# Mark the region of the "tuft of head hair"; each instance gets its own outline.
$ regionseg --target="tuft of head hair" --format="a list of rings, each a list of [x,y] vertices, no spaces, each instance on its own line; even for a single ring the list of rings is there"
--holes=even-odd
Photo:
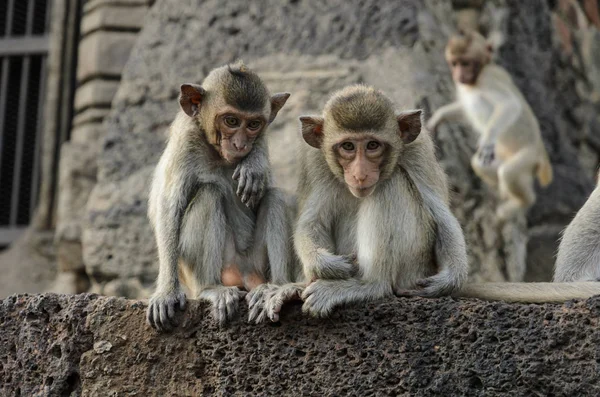
[[[383,129],[388,121],[394,114],[394,109],[391,100],[385,96],[382,92],[372,87],[364,85],[354,85],[345,88],[334,94],[325,106],[325,114],[330,115],[337,126],[342,129],[350,131],[357,131],[378,130]]]
[[[479,33],[475,31],[468,31],[460,30],[458,34],[453,36],[450,38],[446,47],[446,56],[478,56],[482,54],[488,54],[488,51],[486,39]]]
[[[264,109],[269,99],[269,93],[264,83],[260,77],[250,69],[240,60],[233,64],[228,64],[226,68],[227,72],[223,74],[222,80],[225,103],[244,111],[259,111]]]

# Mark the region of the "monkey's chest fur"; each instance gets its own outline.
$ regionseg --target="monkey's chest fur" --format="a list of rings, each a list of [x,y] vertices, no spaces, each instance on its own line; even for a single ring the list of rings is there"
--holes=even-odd
[[[353,233],[347,234],[349,241],[339,241],[339,248],[351,244],[356,252],[359,266],[363,278],[372,280],[385,278],[393,280],[393,284],[399,288],[414,286],[416,280],[437,273],[433,256],[435,240],[435,223],[431,215],[424,205],[414,185],[403,174],[398,176],[379,187],[371,196],[357,202],[355,221],[352,228]]]

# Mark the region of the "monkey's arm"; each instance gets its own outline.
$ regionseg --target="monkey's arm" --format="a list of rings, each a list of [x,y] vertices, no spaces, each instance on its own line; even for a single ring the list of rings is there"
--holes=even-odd
[[[306,288],[302,294],[303,304],[303,312],[315,317],[327,317],[335,307],[343,304],[372,301],[393,295],[393,290],[390,281],[368,280],[361,280],[352,278],[344,280],[318,280],[312,283]]]
[[[305,277],[308,281],[318,279],[344,279],[352,276],[357,272],[357,267],[354,263],[354,255],[334,255],[335,245],[332,239],[333,211],[331,205],[334,201],[324,193],[321,197],[314,191],[304,205],[297,223],[294,239],[295,248],[302,265]]]
[[[421,195],[424,203],[434,218],[436,225],[435,255],[437,264],[441,267],[441,272],[431,277],[418,281],[417,285],[423,289],[409,293],[413,295],[435,297],[448,295],[460,289],[467,279],[468,275],[468,263],[464,236],[460,225],[444,201],[431,189],[416,176],[414,182]]]
[[[488,145],[494,145],[499,137],[513,125],[518,119],[523,110],[521,102],[518,96],[507,86],[502,84],[498,81],[493,84],[482,84],[482,97],[492,105],[493,109],[491,116],[488,120],[482,135],[480,147]],[[489,79],[493,76],[487,76]]]
[[[261,136],[257,140],[254,147],[246,157],[242,159],[236,168],[233,175],[233,179],[238,181],[237,194],[243,203],[250,208],[256,209],[264,194],[266,186],[270,183],[270,167],[267,142],[266,138]]]
[[[426,127],[429,131],[434,132],[437,128],[439,124],[445,121],[455,122],[463,119],[464,115],[460,102],[457,101],[443,106],[434,112],[434,113],[427,123]]]
[[[147,320],[150,325],[158,329],[172,329],[176,309],[185,309],[186,298],[181,288],[178,276],[178,264],[179,254],[178,249],[181,224],[184,214],[194,189],[194,185],[191,180],[185,181],[174,176],[172,183],[166,183],[166,177],[159,168],[152,187],[153,213],[156,218],[153,222],[155,226],[155,231],[159,260],[159,272],[156,290],[150,300],[147,315]],[[158,189],[158,194],[153,193]]]

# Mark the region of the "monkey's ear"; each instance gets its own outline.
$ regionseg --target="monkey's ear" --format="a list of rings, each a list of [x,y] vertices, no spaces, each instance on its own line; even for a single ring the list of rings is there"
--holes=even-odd
[[[316,148],[320,148],[322,144],[323,138],[323,128],[324,118],[317,116],[300,116],[299,119],[301,123],[301,127],[302,135],[303,139],[311,146]]]
[[[398,113],[397,113],[396,117],[400,132],[400,136],[403,142],[406,144],[413,142],[417,138],[420,133],[422,124],[422,110],[419,109],[415,110],[410,110]]]
[[[206,91],[199,85],[195,84],[181,84],[180,91],[179,102],[182,109],[188,116],[193,117],[197,115],[202,101],[206,95]]]
[[[273,122],[276,116],[279,111],[283,107],[290,95],[290,93],[277,93],[270,97],[271,107],[271,113],[269,119],[269,123]]]

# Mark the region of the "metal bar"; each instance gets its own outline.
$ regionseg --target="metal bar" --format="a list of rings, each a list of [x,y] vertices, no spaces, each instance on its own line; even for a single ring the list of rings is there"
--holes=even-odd
[[[46,87],[46,69],[47,57],[43,56],[41,61],[40,70],[40,80],[38,92],[38,110],[36,130],[36,138],[33,163],[32,169],[31,186],[30,215],[30,219],[32,218],[38,201],[38,192],[40,185],[39,175],[40,171],[40,167],[41,147],[44,106]]]
[[[45,36],[31,36],[15,38],[5,39],[0,40],[0,56],[28,55],[37,54],[44,54],[48,52],[49,48],[49,38],[46,34]]]
[[[30,65],[30,57],[25,57],[23,60],[21,79],[18,113],[17,131],[16,135],[17,139],[15,147],[15,154],[14,167],[11,203],[10,225],[16,225],[18,212],[20,185],[21,174],[22,166],[23,150],[25,130],[25,123],[27,112],[27,95],[29,75]]]
[[[7,37],[11,36],[12,24],[14,16],[13,17],[14,11],[14,1],[16,0],[8,0],[7,13],[6,12],[7,19],[5,27],[5,37]]]
[[[9,228],[0,228],[0,246],[8,245],[15,241],[20,235],[26,231],[26,227],[13,227]]]
[[[27,12],[27,16],[25,34],[26,36],[30,36],[32,34],[33,30],[34,9],[34,5],[35,1],[29,0],[28,3]]]
[[[10,58],[6,57],[2,59],[3,66],[2,69],[2,74],[0,78],[0,172],[1,170],[3,147],[3,138],[5,134],[4,129],[4,124],[6,108],[7,104],[8,84],[8,77],[10,62],[9,64],[9,59]],[[2,182],[0,179],[0,185]]]

